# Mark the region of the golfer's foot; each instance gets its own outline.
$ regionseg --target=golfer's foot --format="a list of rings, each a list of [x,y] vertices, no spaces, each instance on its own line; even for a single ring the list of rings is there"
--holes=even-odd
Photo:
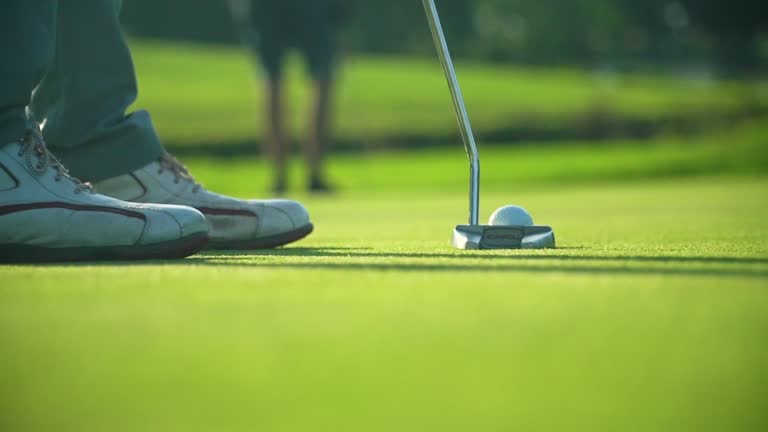
[[[279,196],[285,193],[287,189],[287,182],[283,179],[278,178],[273,182],[272,189],[272,193]]]
[[[189,207],[133,204],[94,193],[90,186],[70,177],[65,169],[48,151],[38,131],[31,131],[21,143],[12,143],[0,147],[0,262],[30,262],[124,260],[182,258],[195,253],[204,247],[208,240],[208,226],[203,214]]]
[[[308,189],[311,193],[322,194],[333,193],[334,189],[331,185],[324,180],[320,178],[312,178],[309,183]]]
[[[278,247],[304,238],[312,232],[314,226],[310,223],[308,211],[298,202],[287,200],[240,200],[211,192],[196,183],[186,168],[170,155],[166,154],[159,159],[134,172],[97,183],[95,187],[101,193],[128,201],[177,204],[194,207],[205,215],[210,225],[210,238],[209,249],[257,249]]]

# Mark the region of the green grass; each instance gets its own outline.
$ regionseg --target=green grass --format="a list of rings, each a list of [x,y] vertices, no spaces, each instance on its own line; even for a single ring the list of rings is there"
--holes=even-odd
[[[692,137],[665,136],[645,141],[628,140],[599,143],[582,142],[536,143],[519,143],[515,145],[481,146],[483,190],[516,192],[520,186],[530,188],[575,183],[580,184],[636,181],[644,179],[677,178],[699,175],[759,175],[768,173],[768,122],[743,123],[708,135]],[[339,154],[330,156],[328,170],[335,184],[346,193],[374,194],[421,193],[428,194],[436,190],[466,190],[468,167],[459,138],[452,146],[419,151],[374,151],[365,153]],[[213,190],[227,190],[236,195],[244,196],[263,194],[269,186],[271,171],[265,159],[254,157],[230,158],[185,158],[193,173]],[[303,165],[300,160],[293,160],[291,184],[293,194],[301,193],[305,183]]]
[[[334,155],[328,167],[341,192],[329,198],[303,197],[318,229],[309,239],[280,250],[229,253],[209,252],[179,261],[139,263],[28,266],[0,266],[0,431],[318,431],[456,431],[485,430],[752,431],[768,429],[764,403],[768,396],[768,349],[763,342],[768,331],[768,151],[768,126],[754,121],[697,137],[661,136],[650,141],[574,142],[483,147],[483,219],[496,207],[513,202],[529,207],[537,221],[556,227],[558,250],[458,252],[448,247],[452,226],[466,220],[466,162],[458,142],[443,149]],[[137,56],[145,97],[165,138],[180,143],[238,140],[252,135],[252,96],[245,91],[250,69],[238,50],[137,44]],[[342,132],[351,136],[399,131],[430,135],[454,126],[439,70],[431,62],[354,59],[349,67],[340,103]],[[473,107],[487,107],[478,124],[490,130],[527,111],[546,119],[569,118],[592,108],[596,89],[586,75],[464,65],[462,73],[474,96]],[[632,78],[621,81],[606,100],[626,115],[656,116],[694,109],[718,109],[739,103],[740,86],[682,87],[673,79]],[[263,161],[253,158],[186,160],[199,179],[214,190],[243,197],[262,195],[270,173]],[[525,96],[526,83],[551,99],[511,98],[493,88]],[[293,192],[303,183],[294,175]]]
[[[768,86],[763,82],[743,83],[644,75],[624,75],[608,76],[567,69],[542,69],[463,63],[457,67],[475,130],[480,133],[529,127],[567,129],[593,118],[625,118],[653,120],[707,113],[725,113],[768,104]],[[249,142],[261,133],[263,95],[249,58],[241,49],[135,41],[132,45],[136,62],[141,92],[137,107],[150,108],[163,139],[176,146]],[[450,99],[442,73],[435,59],[352,57],[347,60],[341,74],[337,114],[338,138],[357,142],[405,136],[448,136],[456,130]],[[291,118],[296,135],[305,128],[302,113],[309,91],[301,78],[303,68],[294,61],[291,68],[290,106],[299,109]]]
[[[206,253],[183,261],[124,265],[0,266],[0,429],[7,431],[157,430],[381,431],[404,430],[630,430],[751,431],[767,429],[768,349],[763,342],[768,328],[768,206],[766,177],[697,177],[686,179],[595,184],[493,185],[484,198],[484,212],[510,201],[526,205],[538,221],[555,226],[561,248],[552,251],[460,252],[448,248],[451,227],[465,219],[465,193],[438,183],[428,194],[423,184],[412,189],[350,190],[339,197],[307,200],[318,229],[309,239],[289,248],[249,253]],[[429,161],[403,155],[399,164],[407,170]],[[240,193],[244,186],[231,184],[222,191]]]

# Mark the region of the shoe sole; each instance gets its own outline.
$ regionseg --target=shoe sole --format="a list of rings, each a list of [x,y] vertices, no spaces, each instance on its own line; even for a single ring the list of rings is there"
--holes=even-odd
[[[13,263],[75,262],[92,261],[130,261],[160,259],[181,259],[197,253],[204,248],[209,241],[208,234],[204,232],[195,234],[176,240],[148,245],[100,247],[82,247],[52,248],[28,245],[0,244],[0,262]]]
[[[303,227],[292,231],[252,240],[240,241],[226,241],[220,242],[214,241],[210,241],[205,249],[212,250],[242,250],[265,249],[270,249],[278,247],[303,239],[313,232],[314,227],[311,223]]]

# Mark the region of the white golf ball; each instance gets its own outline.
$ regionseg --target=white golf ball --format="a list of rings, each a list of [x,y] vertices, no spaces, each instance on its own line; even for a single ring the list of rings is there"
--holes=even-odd
[[[511,225],[520,226],[529,226],[533,225],[533,220],[530,214],[522,207],[511,205],[498,208],[491,216],[489,220],[489,225],[494,226],[507,226]]]

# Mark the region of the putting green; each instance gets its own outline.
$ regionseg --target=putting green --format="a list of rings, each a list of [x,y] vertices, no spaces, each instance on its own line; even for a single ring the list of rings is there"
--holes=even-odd
[[[451,227],[465,220],[465,192],[439,187],[430,192],[351,192],[336,197],[307,200],[318,230],[308,239],[290,248],[249,253],[207,253],[182,261],[119,265],[0,266],[0,429],[6,431],[65,430],[156,431],[177,430],[351,431],[438,430],[672,430],[711,431],[768,430],[764,404],[768,385],[768,349],[764,342],[768,326],[768,201],[768,178],[706,178],[592,185],[547,184],[506,190],[497,182],[484,197],[484,214],[512,200],[529,208],[538,222],[554,225],[561,248],[552,251],[462,252],[448,248]]]

